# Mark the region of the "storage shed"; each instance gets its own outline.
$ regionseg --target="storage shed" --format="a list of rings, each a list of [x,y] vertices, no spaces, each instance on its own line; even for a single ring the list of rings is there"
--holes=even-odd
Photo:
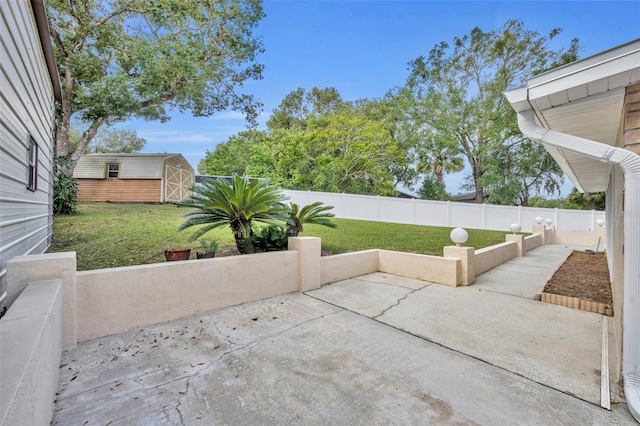
[[[74,175],[78,180],[78,201],[143,202],[160,202],[169,203],[181,201],[190,194],[190,187],[195,183],[194,170],[181,154],[170,153],[156,154],[146,154],[134,153],[132,154],[90,154],[82,156],[75,167]]]
[[[38,254],[45,252],[51,243],[53,218],[53,159],[55,116],[55,101],[61,101],[61,88],[51,45],[46,14],[42,1],[0,1],[0,59],[0,278],[0,315],[18,296],[24,287],[7,288],[6,264],[12,258],[19,255]]]

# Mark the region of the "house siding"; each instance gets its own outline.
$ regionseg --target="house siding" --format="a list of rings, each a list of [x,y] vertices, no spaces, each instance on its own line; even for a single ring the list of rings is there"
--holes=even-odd
[[[0,6],[0,58],[0,126],[0,298],[7,296],[0,303],[0,312],[18,297],[19,289],[7,289],[6,276],[6,263],[16,255],[43,253],[49,247],[52,235],[53,214],[52,209],[52,170],[54,119],[54,93],[30,3],[26,1],[1,1]],[[37,191],[27,190],[28,179],[28,154],[30,135],[38,145]]]
[[[161,179],[80,179],[78,189],[78,201],[83,202],[104,202],[108,201],[113,202],[151,202],[158,203],[162,201],[161,194]]]

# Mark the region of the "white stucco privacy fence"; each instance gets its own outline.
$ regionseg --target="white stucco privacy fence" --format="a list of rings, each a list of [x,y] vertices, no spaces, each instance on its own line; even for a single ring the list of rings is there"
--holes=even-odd
[[[339,218],[435,226],[508,231],[510,223],[521,223],[523,232],[531,232],[531,227],[536,217],[551,218],[556,230],[595,230],[597,220],[606,218],[605,211],[592,211],[538,208],[450,202],[334,193],[289,190],[285,190],[291,201],[300,205],[304,205],[320,201],[335,208],[331,211]]]

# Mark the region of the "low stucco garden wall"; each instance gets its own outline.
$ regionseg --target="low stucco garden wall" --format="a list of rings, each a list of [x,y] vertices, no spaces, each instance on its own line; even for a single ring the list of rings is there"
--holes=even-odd
[[[605,229],[602,226],[592,231],[576,230],[555,230],[553,236],[553,244],[569,245],[588,248],[598,249],[598,251],[603,251],[606,247]]]
[[[526,236],[523,241],[523,252],[525,253],[543,244],[542,237],[542,236],[538,234],[533,234],[535,235]]]
[[[216,309],[254,301],[298,290],[298,253],[294,251],[284,251],[242,256],[174,262],[81,272],[77,273],[77,304],[78,342],[211,311]]]
[[[405,277],[452,286],[460,285],[460,259],[442,257],[398,252],[383,250],[379,250],[378,257],[378,271]]]
[[[502,243],[475,251],[475,270],[477,276],[517,256],[518,252],[518,247],[517,243],[513,241]]]
[[[62,350],[62,307],[63,293],[61,280],[30,283],[16,300],[7,313],[0,321],[0,425],[49,425],[53,414],[55,395],[58,385],[59,368]]]
[[[378,271],[378,254],[379,250],[375,249],[371,250],[361,251],[322,257],[321,262],[321,283],[322,285],[367,274]]]

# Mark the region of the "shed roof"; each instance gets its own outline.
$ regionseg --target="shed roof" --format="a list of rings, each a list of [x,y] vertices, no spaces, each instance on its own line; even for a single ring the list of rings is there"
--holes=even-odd
[[[74,177],[81,179],[85,178],[92,179],[102,179],[106,177],[105,173],[107,164],[116,163],[120,165],[119,178],[124,179],[161,179],[163,175],[163,167],[166,160],[175,157],[184,166],[192,171],[194,170],[181,154],[177,153],[109,153],[105,154],[88,154],[81,157],[74,170]]]
[[[614,146],[618,138],[622,118],[624,97],[626,87],[640,82],[640,38],[595,55],[552,70],[534,77],[528,81],[526,86],[504,92],[507,98],[517,112],[531,110],[535,111],[537,123],[545,128]],[[545,146],[577,188],[584,192],[597,192],[606,190],[608,182],[610,165],[570,151],[550,146]]]

